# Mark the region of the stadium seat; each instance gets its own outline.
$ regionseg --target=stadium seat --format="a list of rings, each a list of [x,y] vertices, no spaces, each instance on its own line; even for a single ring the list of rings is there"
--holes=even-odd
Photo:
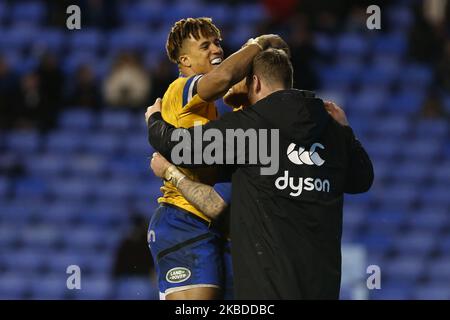
[[[85,148],[88,153],[99,154],[106,154],[110,155],[119,153],[121,151],[123,144],[123,139],[118,133],[114,134],[102,131],[96,133],[92,133],[89,135],[89,139],[85,140],[83,144]]]
[[[82,177],[87,178],[91,180],[103,175],[107,172],[105,162],[107,161],[104,156],[100,155],[95,155],[87,153],[80,153],[82,154],[77,154],[71,157],[67,164],[67,172],[72,176]]]
[[[13,247],[18,241],[20,237],[20,236],[16,230],[14,230],[18,227],[11,223],[1,223],[0,226],[0,247],[5,249],[11,247]],[[1,267],[1,262],[0,265]]]
[[[28,1],[21,3],[17,3],[12,6],[12,11],[11,20],[16,24],[21,24],[40,25],[45,17],[46,13],[46,9],[44,3],[40,1]]]
[[[67,287],[66,282],[68,276],[63,269],[63,272],[56,272],[52,274],[37,277],[30,282],[30,299],[37,300],[60,300],[65,298],[69,290]]]
[[[380,36],[374,41],[374,49],[375,51],[373,55],[376,56],[378,53],[383,54],[389,54],[400,57],[404,55],[407,47],[407,42],[403,34],[399,33],[391,33],[391,34]]]
[[[416,257],[419,257],[430,254],[435,249],[437,244],[436,241],[437,236],[434,231],[427,231],[420,229],[414,230],[407,233],[399,233],[394,240],[394,248],[398,252],[400,252],[405,255],[409,254],[416,255]]]
[[[391,97],[386,106],[386,111],[394,113],[398,113],[407,115],[416,114],[418,113],[423,103],[425,97],[422,92],[418,91],[405,90],[396,94]]]
[[[123,110],[104,110],[100,115],[99,119],[100,129],[108,131],[123,131],[125,134],[128,130],[132,128],[134,124],[134,117],[130,113]]]
[[[424,65],[412,64],[404,68],[400,74],[401,75],[400,80],[402,88],[403,87],[414,89],[415,88],[426,88],[430,83],[432,81],[433,75],[431,68]]]
[[[432,259],[429,263],[427,267],[429,276],[434,281],[438,282],[447,283],[450,281],[450,257],[446,256],[444,256],[444,257]]]
[[[10,272],[0,273],[0,299],[5,300],[21,299],[25,299],[29,285],[28,279],[24,278],[23,274],[17,273],[12,271]]]
[[[407,300],[412,298],[412,293],[413,285],[409,283],[398,282],[388,281],[382,280],[382,284],[381,289],[370,290],[370,299],[377,300]]]
[[[22,51],[29,47],[31,42],[36,36],[36,29],[28,26],[24,26],[22,27],[18,27],[0,30],[0,48],[3,50],[13,50]]]
[[[84,28],[72,34],[70,40],[70,48],[72,51],[85,50],[92,52],[98,52],[102,48],[103,42],[103,35],[99,30],[95,29],[88,28]]]
[[[50,249],[55,248],[61,237],[58,229],[52,226],[48,225],[40,225],[38,226],[34,226],[21,229],[19,232],[24,245],[28,248],[32,248],[43,249],[48,248]]]
[[[73,297],[76,299],[89,300],[97,300],[108,299],[112,298],[113,294],[113,285],[112,281],[106,276],[94,276],[90,277],[84,276],[83,279],[80,290],[72,290]]]
[[[92,195],[93,189],[91,184],[87,183],[86,179],[78,178],[60,178],[58,179],[50,180],[48,184],[49,192],[52,196],[56,197],[61,200],[71,200],[86,201]]]
[[[396,170],[392,170],[392,176],[396,182],[408,182],[415,183],[419,184],[428,178],[432,168],[428,166],[424,166],[423,164],[413,161],[413,162],[406,161],[404,164],[397,166]]]
[[[19,272],[26,275],[32,273],[38,273],[45,266],[48,261],[49,255],[42,252],[36,251],[36,249],[30,248],[24,249],[17,249],[11,250],[2,255],[2,263],[6,269],[6,270],[11,271]]]
[[[81,130],[81,132],[64,130],[57,130],[59,131],[54,131],[48,134],[45,140],[46,145],[45,147],[46,151],[50,153],[61,154],[65,155],[74,153],[80,151],[87,137]]]
[[[127,299],[136,300],[159,300],[159,292],[156,286],[150,278],[140,277],[134,278],[125,278],[117,280],[117,287],[116,291],[115,298],[121,300],[129,300]]]
[[[408,225],[411,229],[420,230],[428,230],[436,233],[437,234],[444,228],[448,226],[450,227],[450,218],[444,207],[437,210],[432,210],[425,208],[415,212],[409,219]]]
[[[77,130],[81,131],[88,130],[93,127],[96,123],[96,116],[93,111],[86,108],[78,107],[74,107],[76,108],[66,110],[61,114],[58,122],[62,129],[70,129]]]
[[[6,142],[6,147],[13,151],[20,153],[24,153],[29,154],[37,151],[40,146],[40,136],[36,131],[32,130],[19,130],[17,131],[13,131],[7,134],[5,144]]]
[[[66,37],[64,36],[64,32],[56,28],[42,28],[39,33],[39,37],[32,38],[32,45],[34,50],[50,51],[53,53],[60,54],[65,49],[65,45]]]
[[[422,285],[415,288],[413,292],[412,299],[425,300],[450,300],[450,288],[447,283],[432,283],[430,284]]]
[[[355,33],[350,33],[346,34],[342,34],[337,40],[337,51],[338,55],[345,56],[350,56],[354,58],[362,57],[366,54],[369,48],[369,44],[366,38],[365,40],[362,35]]]
[[[42,197],[46,195],[47,191],[47,187],[45,182],[42,178],[34,177],[26,177],[28,178],[23,178],[16,181],[14,188],[15,193],[16,197],[24,199],[30,197]]]
[[[383,275],[386,276],[387,280],[394,281],[406,281],[410,283],[414,284],[417,280],[424,272],[424,260],[417,257],[413,255],[409,256],[403,256],[391,259],[390,261],[383,266]]]

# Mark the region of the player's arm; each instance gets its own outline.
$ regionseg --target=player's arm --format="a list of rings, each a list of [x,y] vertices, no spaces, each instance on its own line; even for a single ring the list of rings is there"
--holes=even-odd
[[[151,168],[155,174],[157,176],[171,182],[181,193],[189,203],[191,203],[194,207],[202,212],[211,219],[216,219],[226,209],[227,205],[225,201],[211,186],[191,180],[190,178],[185,175],[158,153],[154,153],[150,164]]]
[[[203,154],[209,143],[198,143],[194,138],[198,135],[196,127],[184,128],[177,128],[165,121],[160,114],[161,104],[158,99],[153,106],[148,108],[145,116],[148,126],[148,135],[149,143],[160,153],[171,162],[179,166],[189,168],[210,166],[211,165],[219,165],[219,163],[207,163]],[[259,128],[261,119],[250,107],[240,111],[227,113],[222,116],[217,120],[210,121],[206,124],[201,126],[201,131],[205,132],[213,129],[220,134],[214,142],[223,148],[223,159],[233,159],[232,163],[236,163],[236,159],[248,159],[248,146],[246,143],[244,150],[245,154],[239,153],[240,148],[231,141],[226,141],[227,130],[232,129],[241,129],[245,131],[250,128],[255,129]],[[193,161],[185,161],[185,156]]]
[[[334,103],[329,101],[325,101],[324,104],[327,111],[334,119],[344,127],[347,140],[348,153],[350,157],[348,166],[349,168],[346,178],[346,184],[345,182],[344,192],[352,194],[365,192],[369,190],[374,180],[374,175],[373,166],[369,156],[358,139],[354,135],[353,131],[349,124],[344,111]]]
[[[254,57],[260,52],[270,47],[282,49],[288,51],[288,46],[279,36],[271,34],[272,35],[263,35],[255,39],[251,39],[244,47],[230,56],[222,62],[219,66],[203,76],[198,82],[197,87],[197,93],[202,100],[209,102],[215,101],[218,98],[224,96],[231,87],[245,77],[250,71]]]

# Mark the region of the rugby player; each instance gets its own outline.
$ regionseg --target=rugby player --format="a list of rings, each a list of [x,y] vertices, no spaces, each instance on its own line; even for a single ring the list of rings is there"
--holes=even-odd
[[[196,122],[204,123],[217,118],[217,110],[213,101],[222,96],[236,83],[245,77],[256,54],[269,47],[286,47],[285,43],[276,35],[264,35],[248,42],[247,45],[223,62],[223,51],[220,45],[221,37],[220,32],[209,18],[186,18],[175,23],[167,39],[166,48],[169,59],[178,65],[181,76],[171,84],[163,96],[161,112],[164,120],[176,127],[191,127]],[[160,204],[150,221],[148,237],[150,249],[155,263],[161,299],[217,299],[222,298],[226,289],[224,283],[229,282],[225,278],[226,269],[223,256],[223,238],[218,229],[211,225],[211,220],[184,198],[172,183],[166,181],[162,188],[163,196],[157,200]],[[210,168],[193,170],[179,169],[193,181],[200,181],[210,184],[215,182],[215,170]],[[214,67],[222,63],[220,69]]]

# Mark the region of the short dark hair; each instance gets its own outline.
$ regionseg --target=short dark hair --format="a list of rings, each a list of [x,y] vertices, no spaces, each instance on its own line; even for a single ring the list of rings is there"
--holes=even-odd
[[[214,36],[221,39],[220,31],[212,22],[212,18],[203,17],[198,18],[192,18],[182,19],[176,22],[172,28],[167,40],[166,44],[166,48],[167,54],[170,60],[175,63],[178,63],[179,54],[182,47],[183,41],[191,36],[198,40],[202,34],[204,37]]]
[[[253,61],[251,75],[256,75],[264,79],[269,86],[274,83],[281,84],[285,88],[293,88],[293,68],[288,53],[280,49],[270,48],[264,51],[263,51],[256,55]]]

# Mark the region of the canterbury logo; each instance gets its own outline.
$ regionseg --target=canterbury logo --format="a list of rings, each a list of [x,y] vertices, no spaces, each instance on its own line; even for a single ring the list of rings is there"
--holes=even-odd
[[[300,147],[296,151],[296,143],[291,143],[288,147],[287,151],[287,155],[290,161],[298,165],[306,164],[307,165],[315,165],[320,166],[324,164],[325,160],[322,159],[316,151],[316,148],[325,149],[323,145],[319,143],[314,143],[311,147],[309,151],[306,151],[304,147]]]

